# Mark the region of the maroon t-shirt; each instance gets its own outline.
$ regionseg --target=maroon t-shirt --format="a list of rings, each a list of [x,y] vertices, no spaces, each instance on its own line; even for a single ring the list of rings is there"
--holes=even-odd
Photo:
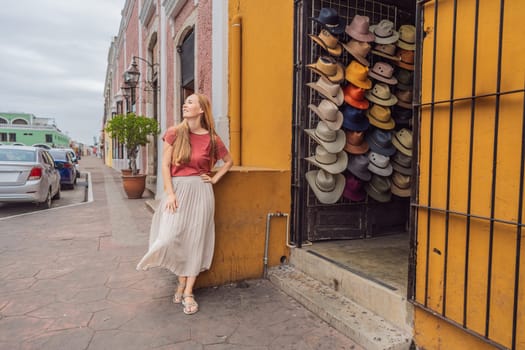
[[[189,176],[205,174],[209,173],[211,170],[211,165],[209,153],[210,149],[210,137],[209,133],[205,134],[195,134],[190,132],[191,154],[191,159],[189,163],[176,166],[172,164],[171,169],[171,176]],[[219,136],[216,134],[216,143],[215,160],[221,159],[229,153]],[[172,145],[177,137],[175,128],[169,128],[163,136],[164,141]]]

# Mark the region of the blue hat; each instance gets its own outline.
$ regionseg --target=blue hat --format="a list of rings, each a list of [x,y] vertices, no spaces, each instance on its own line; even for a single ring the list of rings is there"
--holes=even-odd
[[[364,115],[363,110],[358,109],[351,106],[345,103],[342,107],[341,110],[343,114],[343,128],[356,131],[363,131],[367,130],[369,126],[369,122],[368,118]]]
[[[393,155],[396,151],[396,149],[392,143],[392,136],[391,132],[381,129],[375,128],[366,134],[366,141],[368,142],[369,146],[372,151],[382,155],[389,156]]]

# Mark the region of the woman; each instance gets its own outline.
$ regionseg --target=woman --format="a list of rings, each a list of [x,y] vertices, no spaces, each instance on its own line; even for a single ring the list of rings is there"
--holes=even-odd
[[[162,174],[164,181],[164,193],[158,209],[153,216],[149,242],[149,250],[138,264],[137,269],[146,270],[151,267],[164,267],[176,274],[179,282],[173,299],[173,303],[182,303],[184,314],[193,314],[199,310],[193,294],[193,288],[199,272],[209,269],[213,257],[215,233],[214,218],[214,197],[212,185],[217,183],[233,164],[230,154],[215,131],[209,99],[203,94],[193,94],[187,98],[183,106],[183,121],[177,126],[169,129],[164,136],[162,167]],[[210,170],[218,159],[224,160],[224,165],[211,177]]]

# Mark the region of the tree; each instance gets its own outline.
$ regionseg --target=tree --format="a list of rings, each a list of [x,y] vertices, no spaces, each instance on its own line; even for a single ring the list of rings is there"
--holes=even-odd
[[[126,114],[120,114],[115,116],[107,122],[106,130],[112,138],[116,138],[117,140],[125,145],[129,162],[129,167],[134,175],[138,174],[136,162],[139,146],[144,146],[149,143],[148,137],[151,135],[155,135],[160,132],[157,121],[154,119],[143,116],[136,115],[135,113],[130,113]]]

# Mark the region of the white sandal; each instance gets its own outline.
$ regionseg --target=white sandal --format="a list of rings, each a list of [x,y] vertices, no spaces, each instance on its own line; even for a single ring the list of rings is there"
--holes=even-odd
[[[199,311],[199,307],[197,302],[195,301],[194,296],[193,294],[189,294],[187,295],[183,295],[182,298],[183,311],[186,315],[190,315],[194,314]],[[194,300],[187,302],[186,303],[186,298],[190,297]]]
[[[179,285],[177,288],[172,300],[174,302],[172,303],[178,304],[182,303],[183,297],[184,297],[183,292],[184,294],[185,285]],[[178,292],[181,288],[182,290],[180,293]]]

